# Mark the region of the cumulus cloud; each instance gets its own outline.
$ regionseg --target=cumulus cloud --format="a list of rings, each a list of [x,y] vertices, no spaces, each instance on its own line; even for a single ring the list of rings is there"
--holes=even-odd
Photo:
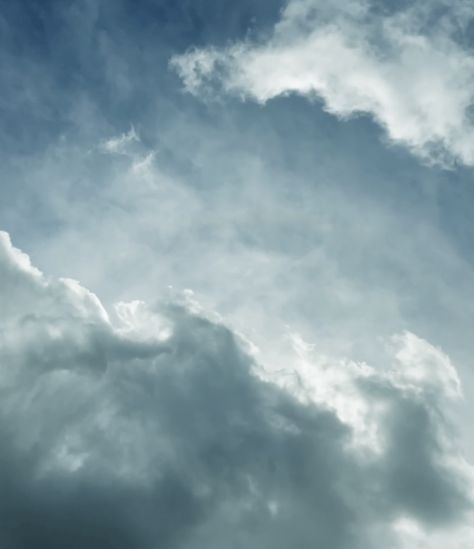
[[[472,109],[474,97],[474,57],[467,37],[473,14],[472,3],[461,0],[450,2],[443,0],[418,1],[413,3],[374,2],[367,0],[343,0],[335,2],[324,2],[320,0],[289,0],[270,36],[262,40],[236,43],[223,49],[212,48],[195,49],[173,57],[170,62],[182,79],[186,90],[195,94],[202,94],[219,87],[225,92],[264,103],[276,97],[293,93],[322,101],[326,110],[342,119],[359,114],[368,114],[384,128],[390,141],[404,145],[427,162],[474,164]]]
[[[447,355],[413,334],[403,333],[387,345],[387,364],[373,366],[321,356],[297,335],[292,336],[297,359],[282,372],[257,362],[247,343],[218,320],[212,320],[193,304],[164,303],[151,307],[141,302],[123,303],[107,313],[96,296],[71,280],[51,280],[32,266],[27,256],[13,247],[6,233],[0,233],[0,430],[3,444],[0,460],[0,544],[7,549],[100,548],[121,549],[238,547],[297,547],[366,548],[415,546],[415,542],[434,549],[448,538],[450,547],[462,549],[473,537],[466,523],[471,509],[471,470],[456,450],[455,441],[445,410],[460,395],[459,380]]]

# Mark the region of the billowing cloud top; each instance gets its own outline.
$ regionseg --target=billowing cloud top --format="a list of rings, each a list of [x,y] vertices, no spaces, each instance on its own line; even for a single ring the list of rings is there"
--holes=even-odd
[[[0,545],[6,549],[84,549],[215,548],[362,547],[447,547],[458,549],[472,547],[472,533],[467,526],[471,507],[471,470],[456,450],[454,437],[445,413],[451,400],[460,397],[459,381],[452,363],[444,353],[409,332],[390,341],[386,364],[372,366],[318,356],[313,348],[294,335],[295,361],[283,372],[258,363],[242,339],[225,326],[183,305],[166,303],[151,308],[140,302],[119,304],[110,316],[94,295],[70,280],[50,280],[32,266],[27,256],[11,246],[7,233],[0,233],[0,393],[0,425],[2,444],[0,475]]]
[[[403,144],[426,161],[449,164],[454,161],[470,165],[474,164],[473,126],[471,113],[474,96],[474,56],[467,36],[473,15],[472,2],[436,0],[425,2],[374,2],[367,0],[348,0],[329,2],[318,0],[289,0],[271,34],[261,40],[236,43],[224,49],[208,48],[191,50],[172,59],[171,63],[183,80],[186,90],[199,95],[219,85],[226,92],[265,103],[274,97],[294,93],[322,101],[329,112],[343,118],[356,114],[368,114],[381,125],[392,142]]]

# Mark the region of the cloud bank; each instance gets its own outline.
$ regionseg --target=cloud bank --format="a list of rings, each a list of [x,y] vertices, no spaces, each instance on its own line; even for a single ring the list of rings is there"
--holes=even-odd
[[[454,162],[474,165],[472,109],[474,98],[474,58],[469,40],[469,31],[473,15],[472,3],[461,0],[453,2],[434,0],[427,2],[372,2],[368,0],[343,0],[329,3],[318,0],[289,0],[271,34],[258,41],[238,42],[221,49],[210,47],[192,50],[171,59],[171,64],[182,79],[187,92],[205,95],[220,88],[224,92],[264,103],[275,97],[295,93],[313,100],[321,100],[326,110],[342,119],[359,114],[367,114],[383,127],[390,141],[407,147],[425,161],[448,165]]]
[[[0,430],[2,438],[0,473],[0,543],[5,549],[108,548],[118,549],[239,547],[286,548],[293,546],[342,548],[373,547],[443,547],[463,548],[473,541],[466,521],[471,511],[471,470],[456,450],[455,439],[445,412],[461,391],[456,371],[445,354],[409,332],[392,339],[386,364],[375,367],[320,356],[295,334],[296,362],[278,373],[262,364],[241,337],[184,302],[150,307],[140,302],[118,304],[113,312],[106,312],[97,297],[72,280],[50,280],[32,266],[27,256],[12,246],[7,233],[0,233],[1,316],[0,321]]]

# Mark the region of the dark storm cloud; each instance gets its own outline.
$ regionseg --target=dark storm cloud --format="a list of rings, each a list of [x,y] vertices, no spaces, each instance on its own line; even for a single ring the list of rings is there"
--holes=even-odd
[[[380,450],[362,449],[353,446],[353,426],[341,420],[328,403],[305,402],[273,382],[262,380],[257,363],[228,328],[172,303],[151,310],[138,303],[118,307],[118,319],[112,323],[96,298],[74,282],[48,280],[29,264],[28,258],[13,248],[3,232],[0,259],[2,313],[0,321],[0,426],[2,434],[0,516],[0,542],[7,549],[78,548],[117,549],[240,547],[321,547],[343,548],[397,546],[398,535],[392,526],[398,517],[408,517],[429,528],[455,527],[471,506],[461,472],[446,461],[457,456],[445,441],[451,437],[440,410],[445,398],[452,372],[444,364],[433,365],[434,379],[414,383],[394,379],[374,372],[354,382],[365,405],[378,404]],[[411,345],[422,345],[412,336]],[[420,364],[413,364],[415,378]],[[424,353],[422,347],[410,351]]]

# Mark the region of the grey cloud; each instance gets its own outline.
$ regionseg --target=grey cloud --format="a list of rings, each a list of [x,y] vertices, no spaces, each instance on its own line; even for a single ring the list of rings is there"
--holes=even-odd
[[[48,279],[32,268],[3,234],[0,258],[2,279],[1,298],[11,306],[1,311],[0,427],[2,434],[0,517],[0,541],[5,549],[108,547],[121,549],[239,547],[379,547],[382,541],[398,546],[399,536],[392,526],[397,517],[409,516],[423,527],[454,528],[463,522],[470,502],[462,471],[449,464],[448,457],[456,461],[456,452],[445,442],[451,436],[441,412],[446,403],[442,385],[438,391],[426,390],[423,378],[404,385],[374,371],[364,378],[349,374],[364,404],[382,404],[379,421],[382,451],[363,450],[353,447],[353,427],[341,419],[328,402],[302,401],[296,394],[259,375],[260,367],[237,336],[224,326],[174,303],[152,308],[130,306],[126,323],[123,309],[115,321],[103,312],[97,298],[77,285]]]

